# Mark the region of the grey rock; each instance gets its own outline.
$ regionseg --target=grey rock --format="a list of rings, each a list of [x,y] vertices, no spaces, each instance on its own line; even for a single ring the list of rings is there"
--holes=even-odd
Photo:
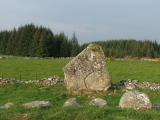
[[[38,108],[43,107],[48,107],[52,106],[52,103],[49,101],[34,101],[32,102],[27,103],[21,105],[28,108],[36,108],[34,107]]]
[[[156,109],[160,109],[160,102],[156,103],[155,102],[152,106],[152,108]]]
[[[112,85],[114,88],[119,88],[124,87],[126,82],[128,81],[126,80],[122,80]]]
[[[1,109],[8,109],[15,104],[12,103],[10,102],[8,103],[4,104],[6,105],[0,106]]]
[[[89,104],[90,105],[97,105],[101,107],[108,106],[108,103],[104,100],[100,98],[96,98],[92,100]]]
[[[124,94],[123,95],[120,100],[119,105],[119,107],[124,108],[132,108],[137,110],[140,109],[151,109],[152,105],[152,103],[151,103],[149,98],[147,94],[134,90],[132,91],[128,91]]]
[[[65,107],[72,106],[79,106],[81,105],[77,102],[76,98],[71,98],[69,99],[65,102],[63,106]]]
[[[135,88],[136,87],[134,82],[131,81],[131,80],[127,80],[129,81],[126,81],[125,86],[127,89],[131,90]]]
[[[88,89],[95,90],[107,90],[111,85],[111,83],[109,73],[107,67],[105,58],[104,53],[102,49],[99,45],[93,44],[91,44],[86,48],[78,55],[66,65],[63,69],[65,78],[64,77],[64,82],[65,84],[67,89],[71,91],[74,90]]]

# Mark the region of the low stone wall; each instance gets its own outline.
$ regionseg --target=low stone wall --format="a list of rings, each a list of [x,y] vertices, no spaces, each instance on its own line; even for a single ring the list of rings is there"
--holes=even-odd
[[[0,78],[0,85],[12,84],[19,83],[23,83],[24,81],[13,79],[15,78],[6,78],[4,79]]]
[[[17,80],[13,78],[9,78],[1,79],[0,77],[0,85],[14,84],[18,84],[23,83],[27,84],[46,85],[51,86],[57,84],[64,84],[64,79],[58,76],[51,76],[53,77],[45,78],[44,78],[40,80],[28,80],[30,81]],[[126,79],[122,80],[116,83],[117,84],[112,84],[112,87],[116,89],[124,87],[127,89],[134,89],[138,88],[143,89],[158,90],[160,90],[160,83],[148,82],[140,82],[137,80]]]
[[[54,76],[49,78],[44,78],[40,80],[28,80],[30,81],[17,80],[13,78],[9,78],[3,79],[0,78],[0,85],[13,84],[20,83],[33,84],[37,84],[38,86],[38,84],[51,86],[52,85],[59,84],[63,84],[64,83],[64,79],[63,79],[58,76]]]
[[[114,88],[118,88],[125,87],[128,89],[133,89],[137,88],[144,89],[156,90],[160,90],[160,83],[148,82],[144,82],[140,83],[138,80],[124,79],[126,80],[122,80],[118,82],[117,83],[112,85]]]

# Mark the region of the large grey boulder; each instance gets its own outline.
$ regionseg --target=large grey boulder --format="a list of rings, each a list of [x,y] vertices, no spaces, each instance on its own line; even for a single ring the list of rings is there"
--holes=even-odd
[[[72,106],[80,106],[80,104],[78,103],[76,98],[71,98],[69,99],[65,102],[63,106],[65,107]]]
[[[65,75],[64,82],[68,90],[80,90],[84,89],[99,90],[107,90],[111,85],[111,83],[109,73],[107,68],[106,61],[103,50],[102,49],[99,45],[93,44],[91,44],[86,48],[78,55],[65,66],[63,70]]]
[[[48,107],[52,106],[52,103],[49,101],[34,101],[32,102],[27,103],[21,105],[28,108],[37,108],[44,107]]]
[[[97,105],[101,107],[108,106],[108,103],[104,100],[100,98],[96,98],[92,100],[89,104],[90,105]]]
[[[147,94],[134,90],[132,91],[128,91],[124,94],[123,95],[120,100],[119,105],[121,108],[132,108],[137,110],[140,109],[151,109],[152,105],[152,103],[151,103],[149,98]]]

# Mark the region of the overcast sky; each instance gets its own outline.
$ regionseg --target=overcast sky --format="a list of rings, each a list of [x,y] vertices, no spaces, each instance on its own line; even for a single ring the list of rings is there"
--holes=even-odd
[[[48,28],[48,27],[56,34],[62,31],[70,38],[72,37],[74,30],[80,44],[88,42],[101,40],[120,39],[130,39],[145,40],[145,39],[158,41],[160,44],[160,0],[0,0],[0,30],[11,30],[15,27],[16,28],[29,23],[33,23],[36,25],[41,25]]]

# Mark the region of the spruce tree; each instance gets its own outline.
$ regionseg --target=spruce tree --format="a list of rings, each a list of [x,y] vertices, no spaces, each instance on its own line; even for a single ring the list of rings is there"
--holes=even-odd
[[[72,57],[76,56],[79,52],[79,47],[78,40],[74,31],[72,38],[71,39],[71,55]]]

